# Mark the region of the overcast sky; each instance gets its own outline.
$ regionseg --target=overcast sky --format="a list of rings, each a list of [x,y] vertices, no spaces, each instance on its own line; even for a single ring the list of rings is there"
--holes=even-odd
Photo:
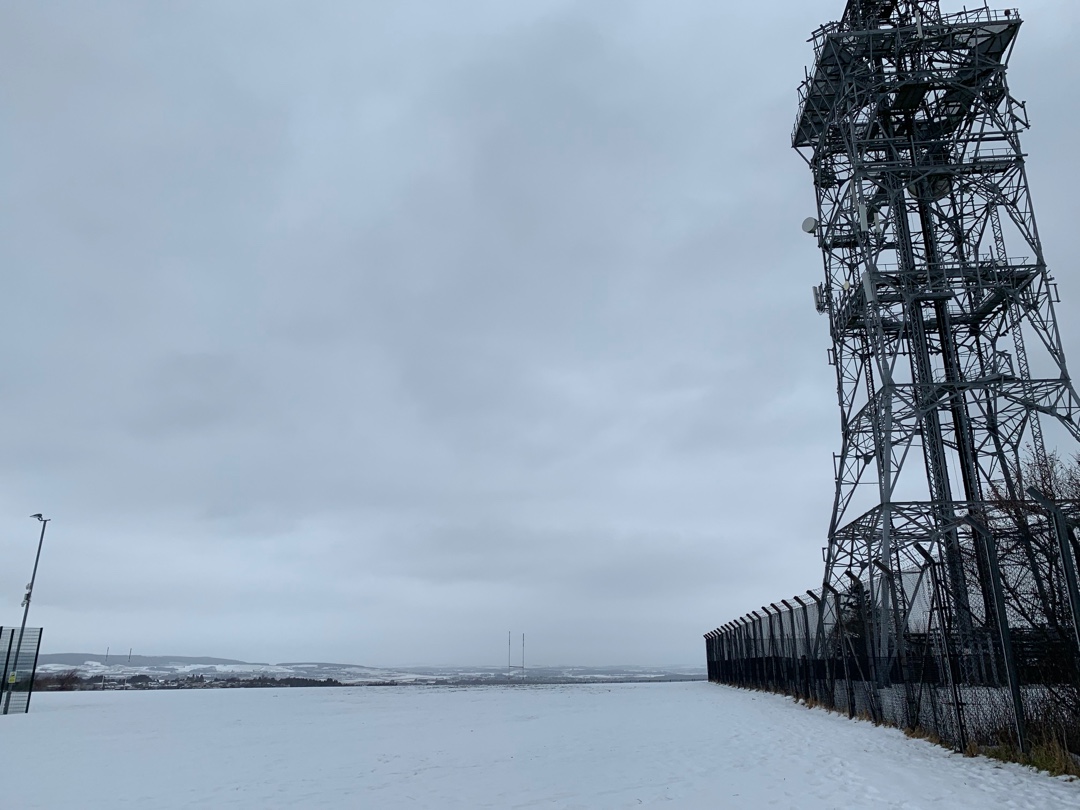
[[[821,258],[798,224],[814,210],[810,174],[788,144],[812,29],[842,13],[843,0],[789,0],[774,3],[493,0],[346,2],[2,3],[0,8],[0,624],[18,624],[41,511],[51,518],[30,623],[45,626],[44,650],[225,656],[261,661],[324,660],[377,665],[499,663],[509,630],[528,634],[529,659],[543,664],[704,663],[701,633],[748,610],[819,584],[839,434],[826,321],[813,310],[810,287],[821,278]],[[1080,2],[1028,0],[1010,79],[1035,124],[1025,142],[1042,235],[1064,299],[1059,311],[1068,352],[1080,364],[1076,127],[1080,120]]]

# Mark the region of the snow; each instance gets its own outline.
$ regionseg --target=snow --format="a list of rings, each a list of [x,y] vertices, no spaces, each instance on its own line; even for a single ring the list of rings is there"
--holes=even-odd
[[[422,807],[445,808],[614,808],[664,805],[671,808],[1029,808],[1080,808],[1080,784],[981,758],[965,758],[893,730],[800,706],[789,699],[700,683],[453,688],[437,686],[47,693],[35,695],[30,714],[0,717],[0,762],[4,763],[3,808],[285,808]]]

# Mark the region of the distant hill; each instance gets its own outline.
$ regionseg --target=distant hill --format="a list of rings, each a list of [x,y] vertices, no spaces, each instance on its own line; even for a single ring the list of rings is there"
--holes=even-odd
[[[322,680],[331,679],[346,684],[504,684],[512,680],[534,683],[574,683],[683,680],[704,680],[704,667],[637,667],[633,666],[577,667],[534,666],[525,671],[508,671],[505,665],[470,667],[449,667],[417,666],[390,669],[324,662],[255,663],[223,658],[176,656],[132,656],[129,662],[125,654],[110,655],[106,665],[104,655],[85,653],[54,653],[40,655],[37,667],[41,673],[55,675],[74,669],[84,676],[121,679],[144,675],[156,680],[198,677],[209,680],[246,679],[256,678],[273,679],[304,678]]]
[[[192,665],[240,665],[265,666],[266,664],[247,662],[238,660],[207,657],[162,656],[152,656],[132,655],[129,662],[127,656],[122,654],[114,654],[107,657],[111,665],[129,664],[133,667],[144,667],[167,666],[171,664]],[[54,653],[39,655],[38,664],[64,665],[78,667],[91,662],[105,665],[106,655],[83,653]]]
[[[276,666],[287,667],[301,667],[324,668],[354,668],[375,669],[377,668],[367,667],[363,665],[325,662],[300,661],[294,662],[282,662],[275,664]]]

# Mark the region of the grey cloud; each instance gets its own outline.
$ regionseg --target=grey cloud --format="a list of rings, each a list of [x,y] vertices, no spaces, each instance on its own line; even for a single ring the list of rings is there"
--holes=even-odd
[[[782,4],[769,13],[727,3],[477,3],[108,3],[5,6],[0,17],[0,253],[4,265],[0,516],[6,558],[0,589],[17,604],[34,532],[23,515],[42,510],[54,516],[34,610],[51,650],[130,645],[147,653],[214,654],[264,660],[350,658],[368,663],[499,661],[507,625],[536,634],[538,659],[578,663],[699,661],[699,632],[735,613],[815,584],[832,495],[831,452],[839,443],[826,323],[809,306],[821,259],[797,226],[814,204],[809,174],[787,144],[811,29],[839,13],[842,0]],[[1015,59],[1014,85],[1039,113],[1026,144],[1049,257],[1068,257],[1076,239],[1066,205],[1077,180],[1066,155],[1076,104],[1059,89],[1075,58],[1059,31],[1077,16],[1065,0],[1033,3]],[[1057,262],[1066,303],[1080,295],[1071,267]],[[1074,358],[1080,349],[1065,303],[1061,321]]]

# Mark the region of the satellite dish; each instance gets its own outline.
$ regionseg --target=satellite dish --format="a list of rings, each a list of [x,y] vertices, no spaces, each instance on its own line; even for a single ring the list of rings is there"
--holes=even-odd
[[[814,234],[819,224],[817,220],[812,217],[807,217],[802,223],[801,227],[804,232],[808,234]]]

